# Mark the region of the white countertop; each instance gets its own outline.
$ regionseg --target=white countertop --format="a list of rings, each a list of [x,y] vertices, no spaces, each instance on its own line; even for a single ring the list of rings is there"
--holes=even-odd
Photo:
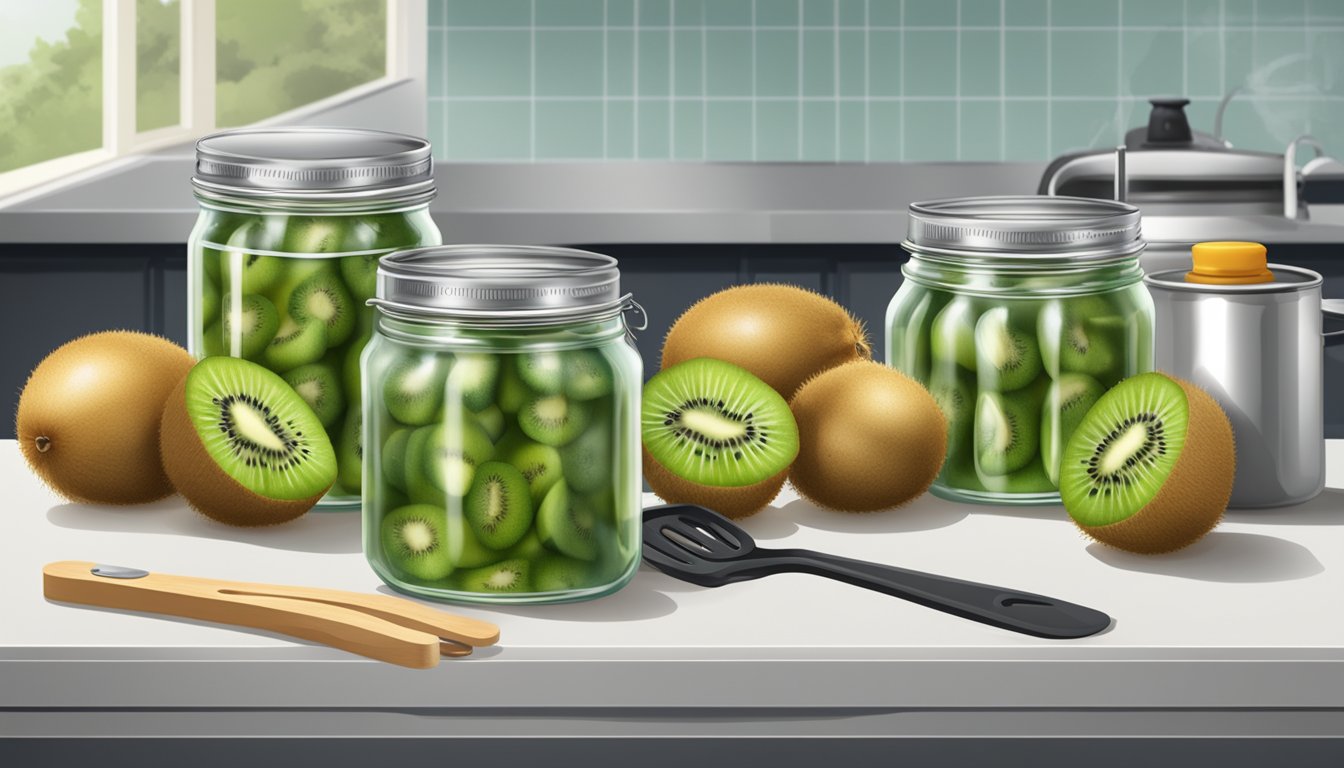
[[[362,559],[357,513],[312,513],[291,524],[264,530],[234,529],[205,520],[176,497],[141,507],[97,507],[63,502],[30,474],[12,440],[0,442],[0,481],[6,490],[0,565],[0,708],[83,707],[719,707],[1344,707],[1344,616],[1339,609],[1344,561],[1344,440],[1328,443],[1328,487],[1319,498],[1297,507],[1266,511],[1231,511],[1218,529],[1185,551],[1159,558],[1130,555],[1087,542],[1058,507],[1012,509],[961,505],[926,496],[905,508],[867,516],[821,512],[786,489],[774,507],[742,522],[762,546],[804,547],[1050,595],[1107,611],[1116,621],[1107,633],[1075,641],[1043,640],[973,623],[867,590],[807,575],[780,575],[712,590],[685,584],[646,567],[617,595],[584,604],[526,607],[441,606],[500,624],[501,644],[427,671],[406,670],[283,637],[186,621],[49,603],[42,597],[41,566],[50,560],[79,559],[185,575],[387,592]]]

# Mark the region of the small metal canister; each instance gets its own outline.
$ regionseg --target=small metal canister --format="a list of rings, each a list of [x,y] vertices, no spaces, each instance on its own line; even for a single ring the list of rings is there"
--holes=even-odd
[[[1237,471],[1229,507],[1249,508],[1282,506],[1305,502],[1320,493],[1324,485],[1322,275],[1307,269],[1264,262],[1261,254],[1259,270],[1270,269],[1272,281],[1238,282],[1232,277],[1192,283],[1184,270],[1161,271],[1144,277],[1155,306],[1156,341],[1155,368],[1202,387],[1221,404],[1232,425],[1236,442]],[[1243,245],[1217,243],[1210,246]]]

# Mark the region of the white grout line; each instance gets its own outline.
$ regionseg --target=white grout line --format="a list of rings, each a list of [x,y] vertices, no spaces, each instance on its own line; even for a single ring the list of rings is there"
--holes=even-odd
[[[831,75],[832,79],[831,88],[832,101],[831,110],[831,118],[836,123],[832,127],[832,133],[831,150],[833,163],[839,163],[840,159],[840,0],[832,0],[831,7]]]
[[[639,75],[640,71],[639,62],[640,19],[639,12],[640,3],[636,0],[633,5],[633,77],[632,86],[634,98],[632,105],[632,157],[636,160],[640,159],[639,124],[640,109],[639,104],[641,100],[639,96]]]
[[[1044,26],[1024,26],[1010,27],[1017,31],[1075,31],[1114,32],[1115,26],[1070,25]],[[448,29],[467,32],[510,31],[517,32],[526,28],[521,25],[453,25],[449,26],[432,26],[427,29]],[[1234,24],[1227,27],[1233,30],[1255,32],[1297,32],[1301,30],[1300,25],[1274,25]],[[921,31],[937,32],[974,31],[995,31],[999,28],[993,25],[939,26],[914,26]],[[763,25],[755,27],[742,25],[716,25],[713,29],[728,31],[794,31],[795,27],[791,25]],[[1182,30],[1181,25],[1131,25],[1124,28],[1135,31],[1160,31],[1177,32]],[[899,31],[902,26],[878,25],[867,27],[852,25],[843,25],[839,28],[844,31]],[[545,26],[539,28],[545,30],[553,29],[569,31],[601,31],[604,27],[589,25]],[[644,25],[642,29],[662,29],[692,31],[698,30],[698,25]],[[1326,31],[1344,31],[1344,24],[1323,24],[1312,28]],[[610,30],[634,30],[633,25],[610,25]]]
[[[953,96],[839,96],[803,96],[803,102],[860,102],[869,101],[883,103],[950,103],[957,99]],[[531,100],[525,96],[462,96],[432,100],[441,102],[464,103],[497,102],[525,102]],[[1058,103],[1095,103],[1116,101],[1114,96],[1055,96],[1050,99]],[[601,96],[536,96],[537,103],[559,102],[601,102]],[[1301,103],[1303,95],[1290,94],[1257,94],[1256,101]],[[610,95],[610,102],[643,102],[668,100],[668,96],[626,96]],[[996,95],[964,95],[959,98],[965,102],[998,102],[1001,98]],[[1344,102],[1344,94],[1315,94],[1310,97],[1310,101],[1329,102]],[[1045,100],[1045,96],[1004,96],[1003,100],[1010,102],[1035,102]],[[763,96],[755,98],[761,102],[793,102],[798,100],[797,96]],[[711,96],[706,99],[712,102],[741,102],[744,96]],[[1191,102],[1216,104],[1221,100],[1214,96],[1193,96]],[[699,101],[700,95],[674,97],[679,101]]]
[[[529,53],[530,65],[529,131],[529,157],[530,161],[536,162],[537,117],[536,70],[536,0],[531,0],[530,7],[530,49]]]
[[[603,160],[609,159],[609,80],[608,76],[609,62],[609,36],[608,25],[610,0],[603,0],[602,54],[602,154]]]
[[[804,135],[803,97],[804,93],[804,66],[805,56],[804,35],[803,0],[797,0],[798,21],[797,36],[797,102],[796,106],[797,122],[797,133],[796,160],[802,161],[803,157]]]

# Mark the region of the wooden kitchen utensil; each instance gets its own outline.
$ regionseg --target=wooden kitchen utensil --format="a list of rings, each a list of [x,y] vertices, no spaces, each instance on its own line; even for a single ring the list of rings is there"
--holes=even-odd
[[[891,595],[960,617],[1025,634],[1054,639],[1073,639],[1095,634],[1109,628],[1112,619],[1100,611],[1046,596],[801,549],[768,549],[757,547],[751,536],[718,512],[688,504],[673,504],[647,508],[643,512],[643,559],[666,574],[710,588],[784,572],[810,573]]]
[[[234,582],[157,573],[80,561],[59,561],[43,567],[44,594],[49,600],[168,615],[254,628],[289,635],[405,667],[426,668],[436,666],[441,655],[461,656],[470,654],[473,648],[495,644],[500,629],[491,623],[455,615],[400,598],[318,588]]]

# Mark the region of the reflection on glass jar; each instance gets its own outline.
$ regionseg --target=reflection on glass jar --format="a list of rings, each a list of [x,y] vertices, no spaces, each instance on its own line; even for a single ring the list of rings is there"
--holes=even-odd
[[[1087,410],[1105,391],[1127,376],[1153,369],[1153,307],[1137,263],[1142,247],[1137,209],[1121,203],[1071,198],[1026,197],[949,200],[910,206],[910,234],[903,245],[912,255],[903,269],[905,280],[889,307],[887,319],[887,362],[928,386],[948,420],[948,455],[931,492],[944,498],[985,503],[1057,503],[1060,458],[1064,445]]]
[[[355,508],[361,491],[359,427],[359,357],[372,331],[373,310],[365,303],[374,296],[378,258],[397,249],[440,243],[440,235],[427,210],[435,189],[427,141],[373,131],[322,129],[262,129],[225,132],[200,140],[194,184],[201,211],[189,242],[189,347],[196,356],[223,355],[247,358],[280,374],[312,407],[338,452],[338,481],[319,506]]]
[[[364,363],[364,476],[365,554],[377,574],[396,589],[427,597],[474,602],[561,602],[599,597],[619,589],[632,577],[638,562],[641,483],[637,418],[642,372],[640,358],[628,341],[623,312],[632,303],[620,293],[615,259],[565,248],[453,246],[396,253],[382,263],[385,286],[375,302],[380,312]]]

